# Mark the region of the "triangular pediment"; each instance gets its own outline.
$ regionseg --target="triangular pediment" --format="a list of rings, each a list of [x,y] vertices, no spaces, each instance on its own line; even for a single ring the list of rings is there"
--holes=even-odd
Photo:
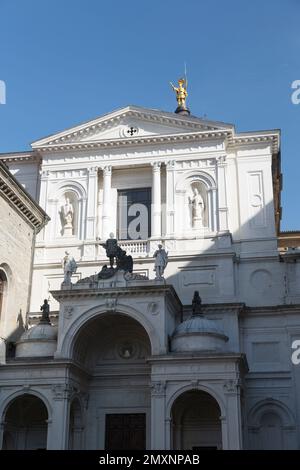
[[[56,145],[94,143],[106,141],[114,141],[140,137],[172,135],[203,131],[208,131],[229,130],[234,127],[230,124],[211,121],[191,116],[182,116],[177,114],[133,106],[129,106],[77,126],[39,140],[31,144],[33,148],[58,146]]]

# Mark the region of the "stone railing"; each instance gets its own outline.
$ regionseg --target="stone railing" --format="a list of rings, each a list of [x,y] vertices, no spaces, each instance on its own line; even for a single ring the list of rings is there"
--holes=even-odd
[[[119,246],[124,250],[126,250],[126,253],[131,255],[134,257],[143,256],[147,256],[149,252],[149,244],[147,240],[124,240],[118,242]]]

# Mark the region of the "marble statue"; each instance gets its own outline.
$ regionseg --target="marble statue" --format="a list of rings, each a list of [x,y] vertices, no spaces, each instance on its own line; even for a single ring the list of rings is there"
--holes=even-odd
[[[63,284],[71,284],[71,279],[72,275],[76,272],[77,268],[77,265],[75,260],[73,256],[67,251],[65,251],[65,255],[62,261],[62,265],[64,272],[64,279]]]
[[[61,212],[60,210],[63,227],[63,234],[66,235],[72,235],[73,231],[74,211],[73,205],[71,204],[70,199],[66,196],[65,203],[61,208]]]
[[[203,199],[197,187],[193,187],[193,191],[194,195],[191,199],[189,196],[189,201],[192,207],[192,222],[193,228],[199,228],[203,225],[202,218],[203,220],[204,203]]]
[[[156,272],[156,276],[155,279],[163,279],[164,271],[168,263],[168,254],[163,248],[161,244],[158,245],[158,250],[156,250],[153,256],[154,256],[155,260],[154,271]]]

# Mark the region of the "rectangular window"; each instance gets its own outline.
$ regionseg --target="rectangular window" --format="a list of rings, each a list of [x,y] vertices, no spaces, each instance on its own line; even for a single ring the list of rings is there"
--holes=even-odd
[[[149,238],[151,233],[151,188],[135,188],[137,189],[118,190],[118,240],[137,240],[139,239],[144,240]]]

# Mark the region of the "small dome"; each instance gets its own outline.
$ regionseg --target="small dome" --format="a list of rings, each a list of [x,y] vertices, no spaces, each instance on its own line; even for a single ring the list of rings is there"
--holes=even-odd
[[[40,323],[25,331],[22,335],[20,339],[20,341],[27,341],[39,339],[44,340],[56,340],[57,338],[57,328],[53,327],[51,324],[45,323]]]
[[[16,358],[47,357],[53,357],[57,347],[57,328],[52,326],[48,323],[40,323],[25,331],[22,335],[20,339],[17,343],[16,350]]]
[[[177,352],[215,351],[222,350],[225,344],[228,340],[228,338],[220,327],[217,321],[208,319],[202,315],[194,315],[177,326],[173,334],[172,343],[172,351]]]
[[[178,325],[175,330],[174,335],[182,334],[199,333],[207,333],[211,332],[212,333],[224,335],[224,332],[214,320],[210,320],[203,316],[195,315]]]

